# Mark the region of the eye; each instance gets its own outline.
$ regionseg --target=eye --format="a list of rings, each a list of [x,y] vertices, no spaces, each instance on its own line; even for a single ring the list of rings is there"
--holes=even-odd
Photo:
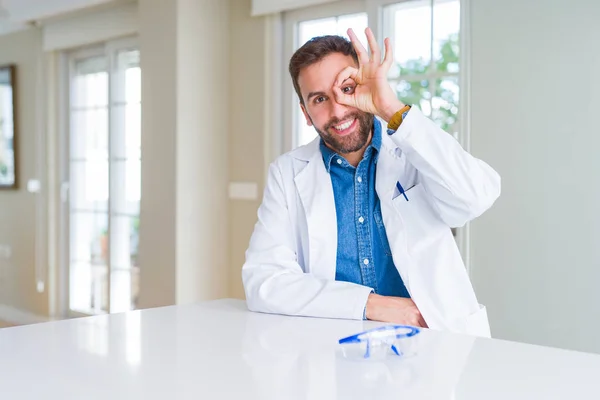
[[[327,99],[323,96],[319,96],[315,98],[314,102],[317,104],[321,103]]]
[[[342,88],[342,92],[345,94],[352,94],[354,91],[355,87],[353,86],[347,86]]]

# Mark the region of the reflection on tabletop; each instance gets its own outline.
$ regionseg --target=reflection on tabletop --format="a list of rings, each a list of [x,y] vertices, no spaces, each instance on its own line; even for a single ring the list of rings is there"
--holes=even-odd
[[[473,344],[476,338],[465,336],[450,336],[446,341],[426,329],[419,336],[417,355],[407,357],[388,356],[385,360],[348,360],[342,356],[337,340],[342,337],[340,325],[344,326],[343,331],[349,335],[372,328],[375,324],[358,321],[342,321],[306,318],[281,319],[270,315],[251,313],[245,317],[246,325],[243,341],[243,359],[251,368],[256,388],[262,399],[290,399],[325,398],[329,399],[374,398],[406,396],[411,399],[422,398],[451,399]]]

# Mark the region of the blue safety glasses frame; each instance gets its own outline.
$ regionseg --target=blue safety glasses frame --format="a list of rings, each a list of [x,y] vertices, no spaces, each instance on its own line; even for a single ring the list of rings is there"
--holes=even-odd
[[[342,347],[343,355],[349,358],[357,358],[368,359],[377,356],[383,356],[391,350],[391,354],[398,356],[402,356],[415,351],[413,338],[421,332],[420,328],[404,325],[390,325],[376,328],[340,339],[339,343]]]

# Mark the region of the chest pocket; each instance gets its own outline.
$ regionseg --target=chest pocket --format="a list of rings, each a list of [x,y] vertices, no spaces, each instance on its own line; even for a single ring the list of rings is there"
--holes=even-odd
[[[380,202],[378,200],[375,208],[373,217],[377,228],[377,234],[382,247],[384,248],[385,255],[391,257],[392,254],[382,217]]]
[[[407,235],[407,241],[409,252],[413,253],[418,252],[430,246],[442,236],[450,232],[450,228],[440,219],[434,209],[430,204],[422,184],[418,184],[406,192],[407,201],[402,194],[398,196],[393,200],[394,207],[403,219]]]

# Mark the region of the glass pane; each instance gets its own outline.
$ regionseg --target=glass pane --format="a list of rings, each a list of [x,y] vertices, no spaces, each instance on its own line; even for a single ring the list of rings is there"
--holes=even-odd
[[[72,209],[85,210],[106,210],[109,194],[108,179],[108,160],[93,160],[89,161],[72,161],[70,164],[70,203]]]
[[[130,159],[118,161],[113,161],[112,168],[112,194],[111,198],[113,211],[118,214],[138,215],[139,211],[141,194],[141,162],[139,158],[137,159]]]
[[[430,1],[409,1],[384,7],[384,34],[392,39],[395,65],[391,70],[390,78],[396,78],[402,76],[422,74],[427,71],[431,60],[431,8]]]
[[[71,186],[69,200],[71,204],[71,209],[93,211],[103,211],[107,210],[108,204],[108,160],[99,160],[97,161],[72,161],[70,165],[71,167],[71,179],[70,177]]]
[[[121,104],[126,103],[139,103],[141,100],[141,70],[139,66],[139,62],[140,54],[139,50],[131,49],[118,51],[116,55],[117,64],[113,79],[115,80],[115,91],[112,95],[112,102]]]
[[[109,242],[108,231],[108,215],[103,213],[72,212],[70,216],[70,308],[77,311],[99,313],[107,310],[108,289],[107,282]]]
[[[74,68],[75,75],[72,82],[71,101],[71,106],[79,108],[100,107],[108,105],[108,74],[107,69],[108,63],[106,57],[95,57],[77,61]]]
[[[81,263],[71,262],[70,265],[70,293],[69,298],[71,310],[86,310],[91,308],[91,292],[92,294],[91,285],[91,265],[88,263],[79,262]]]
[[[76,109],[71,112],[70,154],[72,159],[101,158],[108,159],[108,111],[106,107],[102,108],[82,109]]]
[[[308,126],[305,121],[304,117],[300,111],[298,111],[299,115],[298,130],[298,146],[304,145],[310,142],[316,138],[318,134],[312,126]]]
[[[333,18],[328,18],[306,21],[299,23],[299,38],[298,47],[300,47],[309,40],[314,37],[319,36],[328,35],[332,35],[337,34],[337,30],[336,17],[331,17]]]
[[[128,49],[126,50],[122,50],[118,51],[117,56],[117,60],[119,69],[139,68],[140,62],[140,54],[139,50],[135,49]]]
[[[128,103],[141,102],[141,69],[138,67],[134,68],[127,68],[125,75],[126,75],[125,84],[126,102]]]
[[[113,270],[129,270],[133,267],[138,267],[139,224],[139,216],[132,217],[119,215],[111,217],[111,232],[112,238],[111,243],[111,263]]]
[[[98,265],[107,263],[108,259],[108,217],[106,213],[82,212],[71,212],[70,217],[70,256],[72,262],[86,262]]]
[[[417,105],[425,115],[430,116],[431,114],[431,95],[430,82],[426,79],[413,81],[403,80],[395,82],[392,82],[392,87],[396,90],[397,96],[403,103],[411,105]]]
[[[77,60],[75,62],[74,69],[75,75],[87,75],[94,74],[102,72],[106,72],[108,68],[108,59],[104,56],[96,56]]]
[[[139,268],[136,267],[131,270],[113,270],[111,273],[111,313],[129,311],[137,308],[137,303],[139,295]]]
[[[91,314],[98,314],[108,312],[108,269],[106,265],[94,265],[87,263],[71,263],[70,270],[70,309],[74,311]]]
[[[436,80],[436,85],[435,96],[433,97],[431,102],[432,106],[432,120],[438,124],[441,128],[457,137],[459,129],[458,124],[459,87],[458,85],[458,77],[448,77]]]
[[[298,47],[300,47],[309,40],[314,37],[328,35],[339,35],[348,38],[347,33],[347,29],[352,28],[363,45],[367,48],[367,40],[364,31],[368,25],[368,17],[366,13],[357,13],[328,18],[304,21],[299,24],[299,40]]]
[[[337,30],[336,34],[342,36],[347,37],[347,31],[350,27],[353,29],[360,41],[367,50],[368,48],[368,42],[366,36],[364,32],[368,25],[368,17],[366,13],[359,13],[355,14],[339,16],[337,20]]]
[[[112,267],[111,278],[111,312],[115,312],[126,311],[134,308],[139,292],[139,271],[138,256],[139,234],[139,217],[114,216],[111,220],[111,230],[112,234],[111,247],[111,263]]]
[[[436,0],[433,12],[434,23],[433,52],[437,70],[447,72],[455,73],[459,71],[459,41],[460,19],[460,2],[457,0],[446,1]]]
[[[117,159],[132,158],[141,158],[141,103],[128,103],[117,105],[112,108],[113,112],[111,116],[113,119],[112,125],[114,128],[111,145],[113,158]]]

